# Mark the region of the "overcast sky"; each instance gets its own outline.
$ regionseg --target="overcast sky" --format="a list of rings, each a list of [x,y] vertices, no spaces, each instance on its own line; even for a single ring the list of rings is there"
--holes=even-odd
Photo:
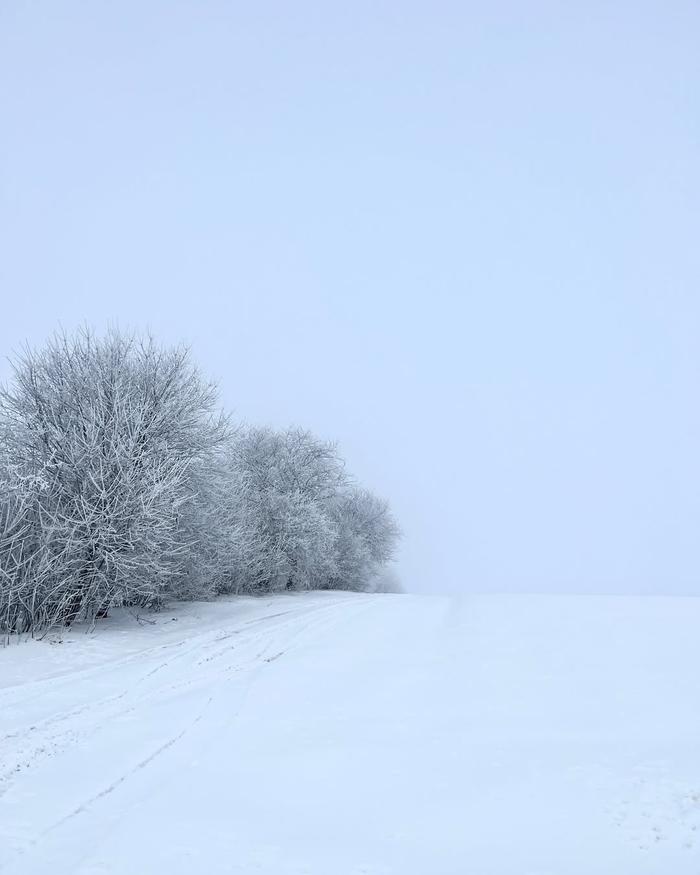
[[[204,370],[218,379],[224,401],[245,421],[300,425],[338,440],[350,466],[371,488],[390,499],[405,531],[399,570],[412,591],[700,592],[700,6],[699,2],[248,2],[18,2],[0,2],[0,353],[6,355],[23,341],[40,342],[60,323],[149,327],[164,341],[187,339]]]

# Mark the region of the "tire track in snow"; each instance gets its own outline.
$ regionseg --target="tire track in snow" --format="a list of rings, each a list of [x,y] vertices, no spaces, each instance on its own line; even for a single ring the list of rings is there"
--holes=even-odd
[[[307,605],[250,619],[237,628],[209,631],[189,638],[141,651],[142,657],[156,656],[166,649],[175,651],[172,658],[150,668],[127,687],[96,700],[89,700],[80,705],[15,728],[0,739],[0,797],[7,793],[22,773],[90,738],[107,723],[125,716],[153,702],[192,687],[214,682],[222,672],[227,676],[251,670],[262,662],[270,662],[280,657],[286,650],[280,650],[268,661],[266,655],[285,630],[292,629],[292,640],[314,626],[325,627],[329,617],[346,603]],[[172,680],[172,673],[198,651],[207,654],[207,650],[213,650],[195,663],[197,669],[211,662],[204,674],[193,672],[184,679]],[[122,683],[120,669],[135,662],[135,658],[107,662],[102,668]],[[70,676],[63,676],[64,686],[88,678],[101,671],[98,667],[88,672],[80,671]],[[234,649],[241,649],[241,658],[221,668],[216,663],[223,657],[229,656]],[[251,634],[249,627],[280,618],[288,618]],[[223,641],[234,638],[236,643],[214,649]],[[159,674],[163,676],[152,688],[149,680]],[[15,707],[26,704],[27,699],[22,699]],[[300,626],[298,621],[304,617],[306,621]],[[263,648],[254,647],[262,641]]]
[[[211,696],[202,710],[192,722],[181,731],[156,748],[153,752],[139,762],[132,768],[79,806],[46,829],[41,834],[32,844],[35,845],[52,832],[71,820],[87,811],[96,802],[112,793],[132,776],[149,765],[158,757],[182,739],[203,717],[208,706],[212,701]]]
[[[195,636],[195,644],[177,655],[173,662],[156,666],[143,674],[140,680],[145,680],[164,669],[180,669],[184,658],[205,646],[213,647],[223,640],[236,637],[236,643],[215,652],[203,673],[202,668],[208,659],[190,663],[191,676],[179,682],[160,684],[124,709],[114,710],[107,716],[102,708],[99,714],[92,713],[92,727],[78,736],[67,733],[64,747],[50,751],[47,755],[54,756],[71,746],[84,742],[109,719],[148,707],[174,693],[180,693],[190,686],[209,687],[211,693],[203,710],[187,727],[157,746],[155,750],[66,813],[58,817],[38,835],[16,851],[22,857],[75,820],[78,815],[86,813],[108,797],[112,798],[117,789],[126,790],[131,778],[143,771],[157,758],[175,745],[198,723],[216,696],[225,712],[217,724],[207,727],[207,734],[228,732],[241,713],[249,693],[262,672],[270,669],[272,664],[309,635],[317,631],[329,632],[338,623],[371,606],[363,603],[355,606],[355,611],[348,611],[348,604],[337,603],[309,606],[293,612],[281,612],[261,618],[268,621],[284,616],[289,618],[251,634],[242,629],[230,630],[210,640],[210,636]],[[251,674],[232,700],[224,686],[238,674],[247,671]],[[219,660],[234,649],[240,649],[243,659],[218,667],[214,660]],[[331,621],[334,614],[338,617],[336,622]],[[90,709],[80,709],[80,715]],[[68,717],[64,714],[57,719]]]

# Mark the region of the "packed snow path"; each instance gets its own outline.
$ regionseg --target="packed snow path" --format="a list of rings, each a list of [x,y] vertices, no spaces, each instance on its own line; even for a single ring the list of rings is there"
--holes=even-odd
[[[561,597],[496,597],[450,598],[325,593],[180,606],[139,623],[124,614],[102,622],[96,634],[77,631],[0,649],[0,872],[30,875],[245,873],[249,875],[672,875],[700,874],[700,599]]]

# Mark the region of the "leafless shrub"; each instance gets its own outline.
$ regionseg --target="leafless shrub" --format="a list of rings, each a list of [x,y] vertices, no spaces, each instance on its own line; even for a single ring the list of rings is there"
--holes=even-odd
[[[299,429],[246,428],[232,433],[227,418],[218,412],[215,387],[200,376],[184,347],[164,349],[151,339],[112,331],[102,338],[85,329],[75,334],[56,334],[42,350],[27,349],[13,362],[13,382],[0,390],[0,633],[30,632],[103,616],[111,606],[123,604],[138,608],[157,606],[165,597],[190,599],[230,593],[319,588],[367,589],[376,586],[377,573],[392,556],[399,533],[387,504],[356,485],[347,474],[335,446]]]
[[[86,329],[74,335],[58,334],[41,350],[28,349],[15,361],[12,385],[0,391],[0,464],[2,468],[4,533],[0,548],[0,577],[2,581],[1,629],[25,630],[93,618],[114,603],[146,605],[156,602],[172,580],[183,573],[183,563],[191,548],[179,523],[183,510],[193,499],[195,480],[226,438],[227,421],[216,412],[216,390],[191,365],[186,348],[163,350],[150,338],[142,339],[112,331],[102,339]]]

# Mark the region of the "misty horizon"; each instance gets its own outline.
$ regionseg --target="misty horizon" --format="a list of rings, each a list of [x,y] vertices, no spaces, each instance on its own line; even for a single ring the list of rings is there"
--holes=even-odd
[[[3,242],[0,381],[10,377],[5,357],[24,342],[40,347],[58,325],[149,329],[162,344],[187,341],[202,372],[218,381],[222,404],[243,422],[280,428],[297,425],[338,443],[349,467],[372,490],[389,500],[403,531],[397,569],[409,592],[498,592],[699,594],[700,495],[698,380],[700,371],[697,221],[700,169],[697,161],[700,9],[692,3],[503,7],[456,4],[337,8],[306,2],[294,9],[210,3],[201,8],[126,2],[112,8],[8,3],[0,12],[0,86],[5,113],[0,231]]]

